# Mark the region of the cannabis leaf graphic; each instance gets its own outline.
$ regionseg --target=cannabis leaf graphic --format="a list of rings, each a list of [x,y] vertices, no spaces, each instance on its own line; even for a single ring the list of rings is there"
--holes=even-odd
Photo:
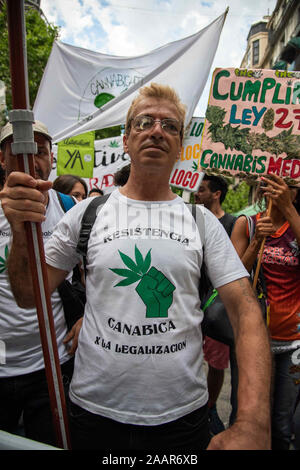
[[[3,273],[7,268],[7,260],[9,252],[8,245],[6,245],[5,248],[4,254],[5,258],[0,257],[0,273]]]
[[[150,266],[151,260],[151,248],[148,252],[144,260],[143,256],[135,244],[135,263],[131,258],[125,254],[118,250],[121,258],[124,263],[129,269],[111,269],[114,273],[126,278],[117,284],[116,283],[115,287],[120,286],[126,286],[131,284],[141,279],[147,272]]]
[[[119,145],[118,141],[114,140],[109,143],[109,147],[114,148],[120,147],[119,146]]]
[[[113,287],[127,286],[136,282],[140,281],[136,288],[136,291],[146,306],[146,318],[163,317],[168,317],[168,310],[173,301],[173,291],[175,290],[175,286],[170,282],[162,272],[153,267],[150,268],[151,260],[151,248],[148,252],[144,259],[143,256],[135,244],[135,261],[119,250],[120,257],[125,265],[130,269],[119,268],[109,269],[114,273],[125,278]]]
[[[192,171],[194,171],[194,172],[198,170],[198,164],[195,162],[193,162],[192,167]]]

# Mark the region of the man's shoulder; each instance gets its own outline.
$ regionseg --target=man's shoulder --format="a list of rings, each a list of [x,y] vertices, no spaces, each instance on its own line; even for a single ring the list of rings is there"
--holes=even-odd
[[[225,212],[225,213],[219,220],[222,224],[229,236],[231,234],[232,230],[237,218],[233,215]]]
[[[49,199],[46,210],[46,221],[42,223],[46,226],[52,227],[57,224],[64,216],[68,212],[72,205],[77,205],[72,197],[69,206],[66,201],[65,204],[59,197],[58,192],[52,189],[51,188],[48,192]],[[66,196],[69,198],[71,196]]]
[[[79,202],[77,201],[70,207],[63,207],[62,202],[54,190],[54,194],[51,195],[52,204],[48,204],[52,206],[47,215],[50,219],[56,219],[58,224],[59,220],[61,223],[65,223],[72,226],[77,229],[76,227],[81,225],[83,218],[83,216],[85,221],[90,218],[94,220],[94,219],[98,214],[99,210],[99,206],[104,205],[107,201],[109,195],[96,197],[87,198]]]
[[[50,209],[54,206],[52,205],[58,206],[63,213],[67,212],[70,209],[77,203],[76,199],[72,196],[59,192],[51,188],[48,192],[49,199],[52,203],[53,204],[48,204],[47,209],[52,210]]]
[[[224,217],[228,220],[236,220],[237,217],[232,214],[228,213],[225,212],[223,217]]]

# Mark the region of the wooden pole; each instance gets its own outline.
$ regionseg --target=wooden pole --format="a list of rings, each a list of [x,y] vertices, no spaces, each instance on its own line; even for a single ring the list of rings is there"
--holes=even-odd
[[[54,325],[50,292],[49,292],[41,224],[29,223],[25,224],[30,265],[32,276],[37,313],[45,365],[45,369],[48,386],[51,410],[52,411],[54,428],[58,447],[70,450],[70,443],[65,398]],[[29,99],[27,69],[26,38],[24,10],[24,0],[7,0],[7,11],[10,57],[10,64],[13,110],[29,110]],[[20,171],[26,172],[35,178],[34,155],[23,152],[11,158],[17,158]]]
[[[256,290],[256,286],[257,284],[259,272],[261,265],[264,248],[266,237],[264,237],[261,243],[261,247],[260,247],[257,265],[253,281],[253,289]],[[270,216],[272,208],[272,200],[270,197],[269,200],[266,215],[269,216]]]

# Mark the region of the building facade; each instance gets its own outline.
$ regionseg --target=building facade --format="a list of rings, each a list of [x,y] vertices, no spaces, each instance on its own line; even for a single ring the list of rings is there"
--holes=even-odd
[[[250,29],[247,39],[247,48],[244,56],[241,63],[241,68],[261,68],[261,64],[268,44],[268,39],[269,35],[267,27],[269,16],[265,16],[262,20],[253,24]]]
[[[270,16],[264,17],[263,20],[252,25],[249,32],[247,40],[247,49],[245,54],[241,63],[241,68],[258,68],[288,70],[300,70],[300,0],[277,0],[274,10]]]
[[[262,68],[273,68],[289,70],[300,70],[300,4],[299,0],[278,0],[267,26],[269,31],[269,42],[262,63]]]

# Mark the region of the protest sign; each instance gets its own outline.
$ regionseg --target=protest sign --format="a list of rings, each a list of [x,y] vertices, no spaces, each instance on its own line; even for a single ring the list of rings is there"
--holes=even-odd
[[[93,178],[89,180],[89,187],[91,188],[96,187],[103,190],[103,192],[108,193],[115,189],[113,178],[114,173],[116,172],[124,166],[130,163],[130,156],[123,151],[123,139],[121,135],[117,137],[114,137],[95,141],[95,165]]]
[[[113,178],[114,173],[130,162],[130,156],[123,151],[123,143],[122,136],[118,136],[99,140],[94,140],[94,147],[93,172],[90,178],[83,177],[87,184],[89,190],[93,188],[101,189],[106,194],[115,189]],[[51,173],[49,179],[53,182],[58,175],[57,162],[57,145],[53,146],[54,159]],[[78,173],[77,176],[81,176]]]
[[[261,176],[276,174],[284,179],[287,184],[300,186],[300,72],[272,70],[222,69],[218,68],[214,71],[207,110],[200,153],[199,168],[209,174],[220,174],[245,178],[248,183],[254,182]]]
[[[94,159],[94,148],[95,132],[91,131],[74,137],[65,139],[58,143],[57,160],[57,175],[70,174],[76,175],[82,177],[93,177]]]
[[[204,118],[194,117],[191,122],[186,131],[181,151],[180,158],[175,164],[170,177],[169,183],[172,186],[189,191],[197,191],[202,181],[203,173],[198,172],[198,163],[200,155],[200,146],[204,123]]]

